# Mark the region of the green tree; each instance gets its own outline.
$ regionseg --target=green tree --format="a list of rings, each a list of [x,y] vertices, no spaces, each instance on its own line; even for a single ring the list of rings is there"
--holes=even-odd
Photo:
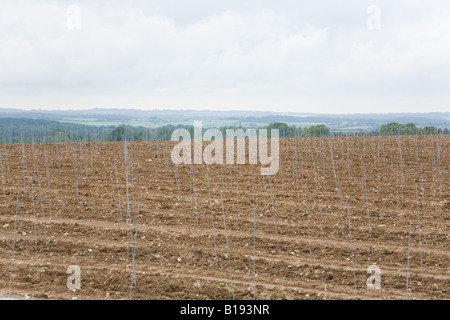
[[[133,137],[131,130],[127,127],[124,124],[113,129],[109,135],[108,138],[109,141],[124,141],[126,137],[127,140],[131,140],[132,135]]]
[[[328,127],[322,124],[318,125],[315,125],[305,128],[302,133],[301,136],[306,137],[327,137],[331,135],[330,130]]]
[[[279,137],[285,137],[292,136],[293,134],[292,128],[287,125],[286,123],[277,122],[275,123],[269,124],[266,128],[268,131],[268,135],[270,138],[271,134],[271,130],[274,129],[278,129],[279,131]]]
[[[380,127],[379,132],[380,135],[397,135],[401,133],[403,128],[403,125],[396,122],[392,122],[392,123],[385,124]]]
[[[412,135],[417,134],[418,130],[414,123],[409,123],[405,125],[404,124],[403,129],[402,127],[403,131],[402,133],[408,135]]]
[[[438,129],[436,127],[432,126],[427,126],[425,127],[424,127],[422,131],[423,131],[423,134],[429,135],[433,135],[438,134]]]
[[[137,130],[139,131],[135,131],[133,134],[135,142],[136,141],[141,141],[143,140],[144,132],[141,130]]]

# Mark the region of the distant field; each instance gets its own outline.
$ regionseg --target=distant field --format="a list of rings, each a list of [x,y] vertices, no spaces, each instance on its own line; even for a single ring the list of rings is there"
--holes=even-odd
[[[99,119],[88,119],[74,118],[72,119],[64,119],[62,122],[78,124],[98,126],[118,126],[123,124],[132,126],[137,127],[153,128],[157,128],[169,125],[173,125],[175,126],[179,125],[192,126],[194,121],[166,121],[144,120],[135,119],[131,120],[104,121],[102,121]],[[203,127],[211,127],[218,128],[226,126],[237,126],[241,123],[235,120],[203,120]]]
[[[169,125],[178,126],[176,125],[193,126],[194,122],[193,120],[179,121],[165,121],[150,119],[149,120],[135,119],[130,120],[104,121],[100,119],[86,118],[65,118],[62,122],[77,124],[99,126],[118,126],[123,124],[138,127],[153,129]],[[360,124],[356,121],[344,121],[336,125],[335,123],[319,122],[289,122],[285,122],[290,126],[294,125],[297,127],[306,127],[318,124],[325,124],[332,130],[370,130],[373,128],[368,125]],[[253,122],[234,120],[202,120],[203,126],[205,128],[219,128],[229,126],[235,127],[240,126],[247,128],[258,127],[263,127],[269,125],[271,121],[263,122]]]

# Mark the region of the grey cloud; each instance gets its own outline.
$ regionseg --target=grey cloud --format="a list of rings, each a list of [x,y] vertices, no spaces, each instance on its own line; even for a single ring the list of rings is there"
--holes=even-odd
[[[317,112],[341,112],[448,111],[450,75],[450,32],[449,5],[447,1],[315,1],[174,1],[13,1],[7,0],[0,3],[0,81],[1,107],[80,108],[99,107],[248,109]],[[377,4],[381,10],[381,30],[369,30],[366,26],[368,5]],[[75,4],[81,9],[81,30],[67,29],[68,7]],[[433,104],[433,110],[424,109],[427,101]]]

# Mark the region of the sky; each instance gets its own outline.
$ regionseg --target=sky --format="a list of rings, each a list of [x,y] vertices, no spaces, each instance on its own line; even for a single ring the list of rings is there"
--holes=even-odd
[[[312,113],[386,113],[409,112],[450,112],[450,0],[346,0],[318,0],[314,1],[292,0],[184,0],[71,0],[1,0],[0,5],[0,108],[45,109],[79,109],[102,108],[242,110]]]

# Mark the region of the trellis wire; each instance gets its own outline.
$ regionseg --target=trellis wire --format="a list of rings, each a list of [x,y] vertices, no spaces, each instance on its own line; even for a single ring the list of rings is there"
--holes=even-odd
[[[17,195],[16,206],[16,208],[14,224],[13,243],[10,270],[9,292],[9,295],[13,294],[12,293],[12,279],[14,262],[15,250],[16,241],[17,221],[18,214],[19,198],[19,192]]]
[[[353,246],[351,232],[350,214],[349,212],[348,199],[347,201],[347,214],[348,218],[349,236],[351,249],[352,261],[353,270],[355,289],[355,294],[357,300],[358,298],[357,286],[356,275],[354,259]]]
[[[226,238],[227,253],[229,268],[230,278],[232,293],[233,300],[235,300],[234,290],[232,274],[231,259],[229,245],[227,231],[225,214],[223,201],[222,190],[221,192],[221,200],[223,219],[224,224],[225,240]]]

